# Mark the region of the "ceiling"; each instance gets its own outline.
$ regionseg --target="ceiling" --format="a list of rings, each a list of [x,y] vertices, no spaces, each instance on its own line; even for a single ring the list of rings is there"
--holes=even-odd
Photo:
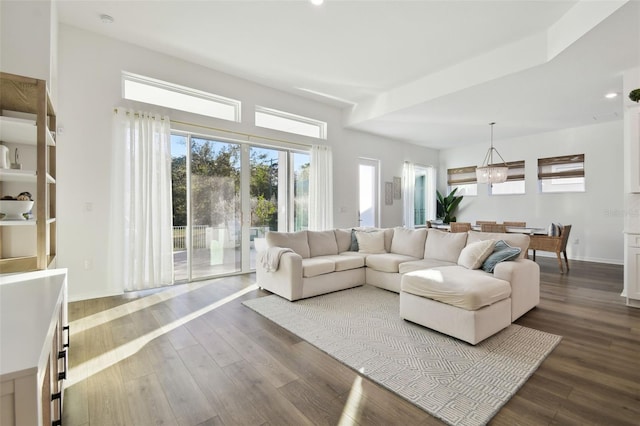
[[[344,126],[437,149],[487,141],[489,133],[488,122],[496,121],[495,140],[620,119],[623,111],[622,72],[640,65],[640,2],[635,0],[463,1],[361,1],[327,0],[319,7],[306,0],[236,1],[81,1],[57,0],[60,22],[129,42],[272,87],[344,109]],[[100,13],[114,17],[112,24],[101,22]],[[615,99],[603,98],[608,91],[621,94]]]

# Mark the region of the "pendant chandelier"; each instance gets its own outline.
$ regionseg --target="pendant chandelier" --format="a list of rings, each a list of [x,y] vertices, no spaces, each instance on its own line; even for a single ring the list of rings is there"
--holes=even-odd
[[[497,150],[493,146],[493,128],[495,121],[490,123],[491,129],[491,145],[485,156],[482,165],[476,168],[477,183],[489,183],[489,184],[506,182],[508,174],[508,166]],[[502,162],[502,164],[494,164],[493,161],[493,152],[495,152]]]

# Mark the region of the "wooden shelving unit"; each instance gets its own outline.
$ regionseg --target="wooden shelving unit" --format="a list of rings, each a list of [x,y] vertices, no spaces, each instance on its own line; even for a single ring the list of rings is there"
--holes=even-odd
[[[0,169],[0,195],[18,195],[6,193],[7,183],[19,183],[36,187],[33,195],[35,215],[33,220],[18,221],[0,220],[0,274],[47,269],[56,258],[56,189],[55,185],[56,167],[56,144],[55,140],[56,116],[45,80],[37,79],[0,72],[0,143],[14,149],[21,146],[35,148],[36,159],[34,168],[22,169]],[[36,230],[34,240],[26,243],[32,243],[34,250],[26,255],[15,256],[9,249],[18,242],[12,240],[14,230],[35,225]]]

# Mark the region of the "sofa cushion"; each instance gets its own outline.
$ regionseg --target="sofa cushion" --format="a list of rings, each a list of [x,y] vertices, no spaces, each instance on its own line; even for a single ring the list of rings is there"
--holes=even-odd
[[[371,254],[366,257],[366,266],[376,271],[385,272],[398,273],[400,264],[407,262],[418,260],[414,257],[392,253],[386,253],[382,254]]]
[[[458,259],[458,265],[466,267],[468,269],[479,269],[489,255],[493,252],[495,244],[495,240],[485,240],[467,244],[462,250]]]
[[[423,258],[424,254],[424,250],[427,233],[427,229],[409,229],[400,227],[396,227],[393,234],[390,253],[393,253],[405,255],[417,258]]]
[[[384,242],[385,252],[390,252],[394,230],[393,228],[385,228],[363,227],[352,228],[352,243],[350,251],[358,251],[359,248],[356,236],[356,232],[360,231],[367,232],[371,232],[382,231],[384,234]]]
[[[453,262],[449,262],[433,259],[423,259],[414,261],[404,262],[399,265],[399,270],[400,274],[404,274],[410,272],[423,269],[428,269],[436,267],[447,266],[452,266],[457,265]]]
[[[471,311],[479,309],[509,297],[511,293],[511,287],[508,282],[494,277],[482,271],[469,269],[459,266],[448,266],[410,272],[402,276],[401,291],[434,300]]]
[[[322,256],[316,259],[323,259],[328,260],[334,262],[336,272],[354,269],[361,268],[365,266],[365,256],[361,256],[357,255],[350,255],[342,254],[338,255]]]
[[[302,273],[303,277],[308,278],[320,275],[329,273],[334,272],[335,268],[335,263],[331,260],[320,258],[307,258],[302,260]]]
[[[338,248],[334,231],[332,229],[327,231],[307,231],[308,242],[310,251],[310,257],[313,257],[327,255],[338,255]]]
[[[291,233],[287,232],[281,232],[269,231],[266,235],[267,243],[269,247],[283,247],[290,248],[304,259],[310,257],[310,250],[307,235],[307,231],[300,231]]]
[[[449,262],[457,263],[459,256],[467,241],[467,233],[453,233],[442,231],[435,229],[429,229],[426,240],[424,259],[431,259],[441,260]]]
[[[504,240],[501,240],[496,242],[493,252],[487,258],[483,263],[482,268],[485,272],[493,273],[495,267],[499,262],[506,261],[514,260],[518,257],[522,250],[518,247],[512,247],[507,244]]]
[[[359,252],[364,253],[385,253],[384,235],[384,231],[356,231],[355,234],[358,242]]]
[[[498,233],[476,232],[470,232],[467,239],[467,244],[479,241],[491,239],[496,241],[503,240],[512,247],[518,247],[522,250],[518,258],[525,258],[526,253],[527,253],[530,241],[530,237],[526,234],[512,233]]]
[[[337,245],[338,249],[338,253],[343,253],[341,252],[349,251],[351,246],[351,239],[352,229],[335,229],[334,232]]]
[[[363,258],[361,259],[366,259],[367,256],[369,256],[369,254],[356,251],[348,251],[338,254],[341,256],[357,256]]]

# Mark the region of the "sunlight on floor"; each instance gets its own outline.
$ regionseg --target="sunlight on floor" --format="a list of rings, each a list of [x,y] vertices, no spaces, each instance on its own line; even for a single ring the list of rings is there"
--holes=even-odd
[[[360,418],[361,408],[360,403],[363,395],[362,380],[362,376],[357,376],[353,383],[346,403],[338,423],[339,426],[348,426],[358,424],[359,416]]]
[[[237,292],[187,315],[150,332],[138,338],[104,353],[99,356],[74,367],[69,370],[69,378],[66,387],[70,387],[116,364],[137,352],[154,339],[183,325],[188,322],[232,301],[258,288],[257,284],[253,284]]]
[[[115,307],[88,316],[71,322],[69,332],[73,335],[114,320],[132,313],[149,307],[186,293],[196,290],[211,283],[206,281],[195,283],[182,284],[164,289],[155,293]]]

